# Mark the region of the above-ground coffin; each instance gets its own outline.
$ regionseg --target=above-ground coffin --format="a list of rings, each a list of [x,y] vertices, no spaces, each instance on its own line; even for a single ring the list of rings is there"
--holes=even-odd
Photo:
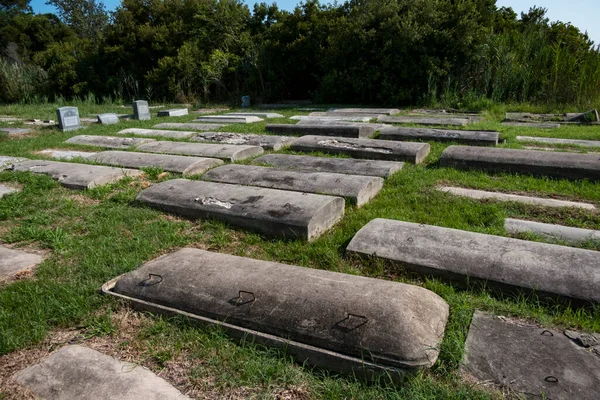
[[[104,285],[103,292],[124,296],[140,308],[172,314],[184,314],[200,322],[217,323],[237,335],[250,335],[260,343],[283,347],[300,361],[340,372],[409,371],[432,366],[437,358],[448,315],[448,305],[439,296],[423,288],[406,284],[215,253],[197,249],[185,248],[147,263],[141,267]]]

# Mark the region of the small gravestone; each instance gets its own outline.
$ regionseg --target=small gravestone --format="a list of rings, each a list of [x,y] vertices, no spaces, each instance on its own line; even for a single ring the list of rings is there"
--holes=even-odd
[[[4,128],[0,128],[0,132],[4,132],[8,134],[9,135],[13,135],[26,134],[31,132],[31,129],[22,128],[2,127]]]
[[[142,100],[138,100],[133,102],[134,119],[139,120],[150,120],[151,118],[150,109],[147,101]]]
[[[97,116],[98,120],[98,122],[102,124],[103,125],[108,125],[115,124],[119,123],[119,119],[116,113],[107,113],[105,114],[100,114]]]
[[[62,107],[57,109],[57,116],[59,127],[62,131],[71,131],[76,130],[81,128],[78,109],[75,107]]]
[[[164,110],[158,111],[158,117],[170,117],[183,116],[188,115],[188,110],[187,108],[184,108],[180,109],[174,109]]]

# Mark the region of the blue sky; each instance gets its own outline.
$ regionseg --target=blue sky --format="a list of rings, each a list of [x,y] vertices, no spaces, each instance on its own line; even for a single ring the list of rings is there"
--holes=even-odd
[[[597,10],[598,4],[598,0],[571,0],[567,1],[563,0],[497,0],[498,7],[503,6],[510,6],[518,13],[524,11],[528,11],[530,7],[537,5],[548,9],[547,17],[554,21],[559,20],[565,22],[570,22],[579,28],[583,31],[587,31],[592,40],[600,45],[600,23],[598,23],[599,14]],[[31,5],[34,11],[43,13],[48,12],[53,12],[53,8],[45,4],[46,0],[32,0]],[[282,9],[292,9],[300,0],[281,0],[276,2]],[[103,0],[108,10],[113,10],[120,4],[120,0]],[[257,1],[254,0],[245,0],[247,4],[252,5]],[[272,2],[268,0],[263,1]]]

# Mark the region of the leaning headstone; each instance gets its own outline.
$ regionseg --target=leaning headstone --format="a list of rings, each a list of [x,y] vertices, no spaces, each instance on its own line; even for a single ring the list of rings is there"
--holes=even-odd
[[[302,136],[290,144],[290,149],[295,151],[310,152],[324,152],[332,154],[344,154],[356,158],[385,160],[396,161],[408,161],[417,164],[423,162],[430,151],[430,145],[426,143],[402,142],[396,142],[371,139],[338,138],[324,136]]]
[[[138,200],[158,209],[191,218],[212,218],[222,220],[239,227],[251,229],[269,235],[297,239],[311,240],[321,235],[330,228],[343,217],[345,205],[343,198],[311,194],[301,195],[295,192],[236,185],[180,179],[174,179],[154,185],[140,193]]]
[[[18,192],[19,190],[15,188],[0,184],[0,199],[6,195]]]
[[[56,110],[59,128],[63,131],[71,131],[76,130],[81,128],[81,125],[79,117],[79,113],[77,107],[61,107]]]
[[[264,151],[262,147],[257,146],[237,145],[215,144],[187,143],[183,142],[160,141],[143,144],[135,149],[138,151],[156,153],[173,154],[217,158],[229,161],[239,161],[254,156],[261,155]]]
[[[85,152],[70,150],[65,150],[47,149],[36,152],[38,154],[50,157],[56,159],[67,160],[71,160],[77,158],[88,158],[93,155],[98,153],[90,152]]]
[[[159,123],[161,124],[154,125],[153,128],[158,129],[180,129],[185,130],[185,129],[201,131],[212,131],[226,126],[229,124],[222,124],[200,123]]]
[[[137,136],[146,136],[167,138],[180,139],[185,139],[197,134],[197,132],[189,131],[169,130],[151,129],[131,128],[127,128],[116,133],[119,134],[131,134]]]
[[[150,109],[147,101],[142,100],[138,100],[133,102],[133,105],[134,119],[139,120],[150,120],[151,118]]]
[[[206,115],[197,118],[193,121],[211,123],[240,124],[245,124],[259,122],[263,121],[263,119],[255,116],[244,116],[222,115]]]
[[[184,176],[201,174],[213,167],[223,164],[223,160],[212,158],[205,158],[173,155],[153,154],[135,152],[115,151],[104,151],[96,154],[88,159],[103,164],[138,169],[146,167],[159,167],[165,171],[179,173],[183,174]]]
[[[265,129],[269,132],[282,135],[307,135],[330,136],[356,138],[368,138],[373,136],[375,132],[374,129],[366,126],[329,125],[315,125],[281,124],[268,124]]]
[[[18,157],[4,156],[0,156],[0,171],[2,171],[8,169],[12,169],[14,164],[27,160],[26,158]]]
[[[4,132],[8,134],[9,135],[14,135],[27,134],[32,132],[32,130],[31,129],[23,128],[1,127],[3,128],[0,128],[0,132]]]
[[[224,115],[241,116],[253,116],[257,117],[270,119],[275,118],[284,118],[284,116],[280,114],[276,113],[268,112],[231,112]]]
[[[323,172],[313,172],[295,171],[258,166],[242,165],[232,165],[234,164],[215,168],[205,174],[202,178],[209,181],[295,191],[305,193],[313,193],[345,197],[351,201],[359,207],[365,204],[378,194],[383,185],[383,178]]]
[[[550,244],[515,239],[472,232],[387,219],[374,219],[358,231],[347,248],[347,252],[361,256],[386,260],[412,271],[428,276],[437,276],[459,282],[484,281],[490,287],[511,293],[536,291],[540,296],[563,297],[593,302],[600,302],[600,252]]]
[[[160,313],[169,310],[186,315],[193,320],[216,324],[225,329],[229,335],[239,338],[247,336],[254,342],[269,346],[282,347],[299,362],[328,369],[338,373],[349,373],[370,379],[382,373],[416,372],[432,366],[437,360],[450,308],[443,299],[427,289],[403,283],[252,259],[191,248],[184,248],[152,261],[104,285],[102,292],[128,301],[132,304],[147,304]]]
[[[511,234],[520,233],[533,233],[548,238],[562,240],[569,243],[580,243],[592,240],[600,240],[600,231],[598,230],[584,229],[544,223],[507,218],[504,226],[506,231]]]
[[[10,278],[19,273],[19,272],[28,271],[34,268],[42,262],[45,257],[37,254],[30,253],[15,249],[11,249],[4,246],[0,245],[0,280]]]
[[[571,207],[592,210],[596,208],[593,204],[567,201],[548,198],[543,198],[527,196],[509,194],[498,192],[494,192],[456,187],[447,187],[445,186],[437,188],[437,190],[455,195],[481,200],[510,201],[544,207]]]
[[[172,117],[183,116],[188,115],[188,111],[187,107],[182,109],[176,109],[162,110],[158,111],[158,117]]]
[[[464,372],[479,383],[488,384],[492,382],[502,387],[506,392],[513,393],[519,397],[564,400],[570,399],[597,400],[600,383],[600,334],[589,334],[551,328],[545,328],[533,323],[503,316],[496,316],[475,310],[465,345],[465,352],[462,368]]]
[[[202,133],[190,139],[191,141],[198,142],[214,142],[227,144],[259,146],[266,150],[273,150],[277,151],[288,145],[292,141],[296,139],[292,137],[269,135],[263,135],[247,134],[224,132],[205,132],[207,133]]]
[[[78,135],[66,140],[65,143],[97,147],[117,149],[130,149],[139,146],[139,145],[155,141],[155,139],[137,138],[130,138],[105,136]]]
[[[119,123],[119,117],[114,113],[107,113],[103,114],[100,114],[97,116],[98,122],[102,124],[103,125],[110,125]]]
[[[440,141],[445,142],[454,141],[472,145],[495,146],[498,144],[500,132],[489,131],[446,130],[440,129],[415,128],[397,127],[388,127],[380,131],[379,139],[386,140],[411,140]]]
[[[477,169],[495,172],[526,173],[525,174],[571,179],[581,179],[600,180],[600,159],[597,155],[562,152],[554,152],[500,148],[475,147],[471,146],[457,146],[453,145],[446,148],[443,152],[440,159],[440,165],[462,169]]]
[[[55,352],[41,362],[15,374],[14,379],[19,383],[41,398],[51,400],[83,399],[90,400],[118,399],[123,400],[182,400],[189,399],[166,381],[147,369],[137,364],[120,361],[97,351],[80,345],[68,345]]]
[[[387,123],[408,123],[420,125],[437,125],[460,126],[466,126],[470,121],[466,118],[424,118],[414,117],[382,116],[377,119],[378,122]]]
[[[41,160],[32,160],[18,163],[14,165],[14,171],[23,171],[48,175],[65,187],[72,189],[90,189],[99,186],[114,183],[128,176],[136,177],[143,173],[140,171],[129,169],[124,169],[102,166]]]
[[[363,160],[345,158],[319,157],[282,154],[267,154],[252,160],[256,164],[266,164],[274,167],[294,170],[305,171],[326,172],[357,175],[374,176],[385,178],[402,169],[405,163],[401,162],[391,161]]]
[[[584,140],[571,139],[557,138],[537,137],[523,136],[517,136],[516,141],[545,143],[547,144],[572,145],[586,147],[600,147],[600,141]]]

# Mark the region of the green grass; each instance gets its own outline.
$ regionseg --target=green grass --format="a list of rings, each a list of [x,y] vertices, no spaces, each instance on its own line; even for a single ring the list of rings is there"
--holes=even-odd
[[[217,221],[190,221],[173,217],[138,204],[134,199],[144,186],[141,180],[126,179],[119,183],[81,192],[66,190],[47,177],[7,171],[0,173],[0,181],[22,185],[23,191],[0,199],[0,240],[14,245],[50,250],[50,256],[37,270],[34,279],[25,279],[0,287],[0,354],[37,345],[54,329],[81,329],[84,341],[94,337],[120,340],[120,328],[114,316],[127,307],[118,301],[100,295],[97,289],[108,280],[136,268],[154,257],[184,246],[198,246],[209,250],[255,258],[399,281],[423,286],[439,294],[449,303],[451,313],[439,359],[433,369],[409,379],[401,385],[393,386],[384,382],[367,384],[351,378],[334,376],[297,365],[284,354],[249,343],[238,345],[217,329],[195,327],[183,320],[148,316],[131,337],[118,344],[126,351],[135,350],[139,362],[156,370],[168,368],[171,362],[186,365],[186,380],[197,390],[221,394],[245,392],[244,397],[271,398],[282,390],[296,391],[309,398],[372,398],[441,399],[488,398],[492,395],[471,389],[459,380],[458,369],[473,310],[479,309],[526,318],[546,325],[600,331],[600,307],[575,307],[563,302],[542,302],[533,295],[512,296],[495,293],[480,285],[459,288],[437,280],[423,280],[379,262],[362,262],[344,255],[345,246],[359,229],[374,218],[388,218],[505,236],[503,222],[506,217],[521,218],[600,230],[600,217],[597,212],[569,209],[557,210],[513,203],[481,202],[437,192],[435,186],[443,184],[590,202],[600,206],[600,183],[580,182],[504,174],[491,174],[438,167],[437,161],[446,144],[432,143],[432,151],[425,165],[409,165],[387,180],[381,193],[372,201],[361,208],[347,207],[346,217],[329,232],[311,243],[276,239],[237,229]],[[49,148],[82,149],[86,147],[63,144],[67,138],[80,134],[112,135],[126,127],[150,127],[159,122],[190,121],[194,115],[184,117],[135,121],[109,126],[92,126],[77,132],[62,133],[55,129],[43,128],[36,135],[20,138],[0,137],[0,154],[41,158],[33,152]],[[553,131],[504,127],[492,119],[472,126],[468,129],[498,129],[507,141],[501,146],[519,148],[515,135],[547,136],[594,139],[600,131],[600,127],[566,127]],[[0,106],[0,113],[47,118],[54,106],[40,108],[32,106]],[[220,130],[264,133],[264,124],[235,125]],[[155,182],[177,175],[161,176],[161,169],[146,169],[146,181]],[[287,117],[298,114],[295,110],[276,110]],[[598,242],[580,245],[585,248],[600,250]],[[97,112],[115,110],[89,107]],[[529,236],[525,239],[544,241],[540,237]],[[290,122],[284,119],[269,122]]]

